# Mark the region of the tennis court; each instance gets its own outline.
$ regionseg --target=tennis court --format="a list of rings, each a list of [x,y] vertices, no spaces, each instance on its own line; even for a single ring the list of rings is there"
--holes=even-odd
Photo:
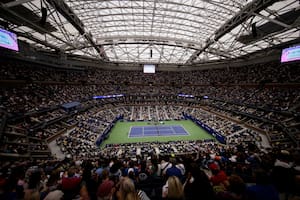
[[[129,138],[142,137],[161,136],[182,136],[189,135],[189,133],[185,130],[183,126],[179,125],[156,125],[154,126],[132,126],[130,129],[128,136]]]

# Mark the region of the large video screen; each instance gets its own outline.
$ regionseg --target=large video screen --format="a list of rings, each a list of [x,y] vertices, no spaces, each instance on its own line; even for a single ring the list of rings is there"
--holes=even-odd
[[[0,47],[1,47],[17,51],[19,50],[18,45],[18,43],[16,34],[0,28]]]
[[[155,65],[151,64],[145,64],[143,70],[144,73],[155,73]]]
[[[282,62],[287,62],[300,60],[300,45],[299,45],[297,46],[296,46],[288,48],[282,50],[281,61]]]

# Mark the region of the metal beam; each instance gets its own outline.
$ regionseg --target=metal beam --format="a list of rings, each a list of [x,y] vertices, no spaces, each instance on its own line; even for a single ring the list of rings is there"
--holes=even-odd
[[[219,49],[211,48],[207,51],[207,52],[211,54],[213,54],[224,58],[231,59],[232,59],[232,54],[230,54],[227,52],[225,52]]]
[[[47,0],[47,2],[51,5],[62,15],[78,30],[80,34],[84,36],[86,39],[91,45],[99,54],[102,59],[104,60],[108,60],[108,58],[105,54],[105,52],[101,52],[101,45],[99,48],[98,44],[97,46],[93,39],[91,33],[87,33],[84,28],[84,24],[83,23],[68,5],[62,0]]]
[[[262,15],[258,13],[255,13],[253,14],[261,18],[269,21],[281,26],[285,28],[289,28],[289,29],[293,27],[282,22],[275,19],[273,19],[269,17]]]
[[[30,40],[38,43],[50,48],[55,50],[57,51],[61,51],[60,48],[47,42],[34,37],[32,34],[28,33],[19,32],[15,32],[18,36],[23,37]]]
[[[176,46],[178,47],[192,49],[197,50],[202,46],[199,44],[195,44],[191,41],[185,40],[169,40],[173,38],[162,38],[150,36],[151,37],[140,37],[124,36],[116,37],[118,36],[114,37],[109,37],[105,39],[101,38],[101,45],[103,46],[121,44],[149,44],[150,41],[152,43],[150,44],[169,46]],[[64,50],[66,51],[70,51],[78,49],[78,50],[88,48],[92,46],[87,44],[87,45],[82,46],[75,48],[71,48],[73,47]]]
[[[18,20],[23,21],[33,26],[35,30],[39,30],[45,33],[46,33],[52,37],[60,41],[69,46],[74,47],[73,44],[69,43],[70,42],[65,41],[59,37],[55,35],[50,32],[49,32],[44,28],[29,20],[21,16],[15,12],[10,9],[3,6],[4,5],[0,3],[0,8],[1,8],[6,11],[13,15]]]
[[[199,55],[203,52],[210,46],[220,39],[223,36],[242,23],[248,19],[256,13],[258,13],[262,10],[266,8],[276,2],[281,0],[255,0],[248,4],[239,12],[228,21],[224,24],[216,31],[215,30],[214,38],[208,38],[202,48],[195,52],[191,56],[187,61],[186,64],[191,64],[195,60],[196,60]]]
[[[106,42],[102,44],[101,45],[101,46],[116,45],[123,45],[125,44],[130,45],[137,44],[148,45],[149,43],[149,41],[131,41],[125,42],[127,41],[123,41],[119,42]],[[156,41],[151,41],[151,44],[161,46],[167,46],[178,47],[190,49],[196,50],[199,48],[193,47],[188,47],[184,45],[178,44],[165,43],[161,43]],[[84,49],[89,48],[92,46],[90,45],[85,45],[87,46],[82,46],[77,48],[73,48],[65,49],[65,51],[81,50]]]
[[[34,0],[15,0],[17,1],[13,1],[3,4],[4,7],[8,8],[20,5],[21,4],[23,4]]]
[[[202,43],[195,41],[197,40],[192,40],[181,38],[180,39],[172,37],[165,37],[161,36],[161,37],[151,35],[147,36],[135,35],[113,35],[115,36],[100,37],[96,40],[100,42],[112,41],[118,43],[118,41],[153,41],[166,42],[186,44],[190,46],[192,46],[198,49],[201,47]]]

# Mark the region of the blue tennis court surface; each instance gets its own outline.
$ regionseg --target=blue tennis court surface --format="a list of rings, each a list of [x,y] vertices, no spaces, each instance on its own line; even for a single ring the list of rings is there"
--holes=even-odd
[[[156,125],[154,126],[132,126],[130,130],[128,138],[129,137],[141,137],[160,136],[178,136],[189,135],[189,133],[180,125]]]

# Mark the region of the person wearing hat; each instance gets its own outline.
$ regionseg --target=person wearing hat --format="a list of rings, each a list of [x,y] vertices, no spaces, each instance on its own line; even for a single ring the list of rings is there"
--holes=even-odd
[[[213,162],[214,163],[209,164],[209,166],[208,166],[212,173],[212,177],[211,175],[210,180],[212,184],[213,185],[215,190],[222,190],[228,186],[228,178],[226,174],[223,170],[221,170],[218,164]]]

